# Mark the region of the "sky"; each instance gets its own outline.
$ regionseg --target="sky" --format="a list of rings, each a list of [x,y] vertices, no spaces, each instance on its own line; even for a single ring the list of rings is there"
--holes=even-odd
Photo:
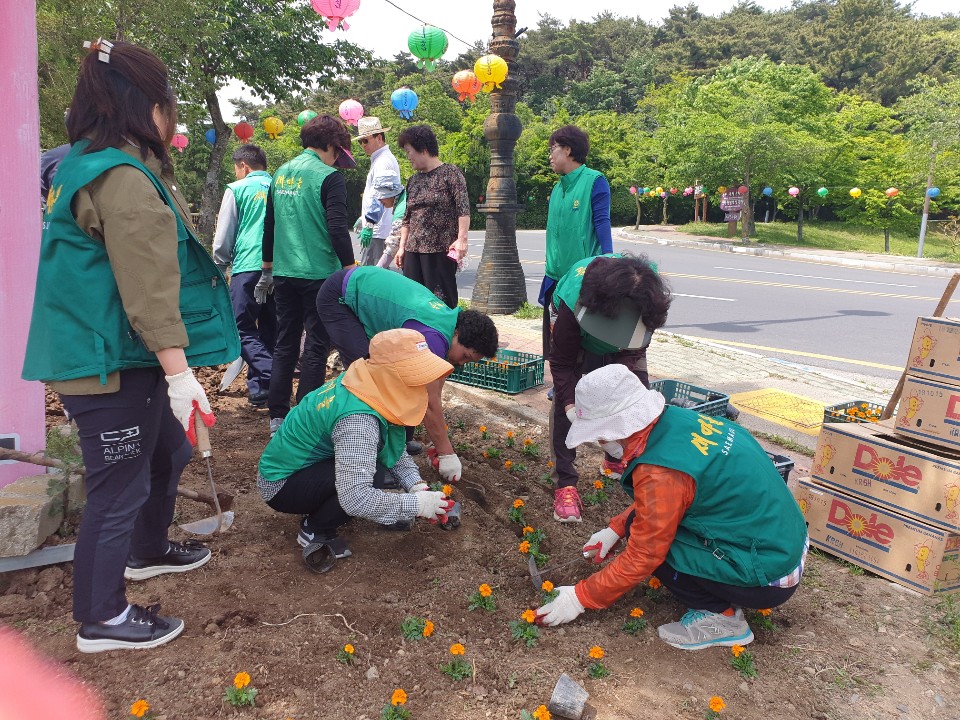
[[[337,30],[337,35],[368,49],[376,56],[390,58],[399,52],[407,52],[407,36],[422,24],[384,0],[362,0],[359,9],[348,21],[350,28],[346,31]],[[641,3],[636,0],[517,0],[517,28],[537,28],[540,14],[549,14],[567,24],[572,20],[588,21],[604,10],[625,17],[640,17],[655,24],[667,16],[672,5],[687,5],[687,0],[656,3]],[[438,26],[469,43],[491,37],[492,0],[391,0],[394,4],[429,24]],[[957,0],[915,0],[914,14],[938,15],[959,10]],[[239,83],[229,83],[219,94],[227,121],[235,121],[229,98],[247,95]],[[734,0],[690,0],[695,2],[703,14],[718,15],[733,5]],[[789,0],[755,0],[756,4],[768,11],[790,6]],[[445,58],[452,59],[467,49],[466,45],[451,37]]]

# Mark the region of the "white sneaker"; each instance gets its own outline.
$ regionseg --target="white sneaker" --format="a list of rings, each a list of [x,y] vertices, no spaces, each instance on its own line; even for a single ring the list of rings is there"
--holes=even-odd
[[[754,636],[744,617],[742,610],[738,608],[733,616],[702,610],[689,609],[679,622],[662,625],[658,629],[659,638],[673,647],[686,650],[697,650],[713,646],[729,647],[748,644],[753,641]]]

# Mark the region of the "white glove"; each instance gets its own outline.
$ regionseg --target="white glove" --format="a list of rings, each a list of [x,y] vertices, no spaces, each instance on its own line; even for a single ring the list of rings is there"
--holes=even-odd
[[[566,416],[570,423],[573,424],[577,416],[576,414],[576,410],[575,406],[566,410]]]
[[[440,475],[445,482],[455,483],[462,477],[462,466],[461,462],[456,454],[450,454],[448,455],[439,455],[439,465],[438,470]]]
[[[272,268],[268,269],[265,268],[261,270],[261,276],[254,288],[254,297],[256,302],[261,305],[266,303],[268,295],[273,293],[274,289],[274,281]]]
[[[199,409],[202,420],[207,427],[213,427],[215,420],[209,401],[203,388],[196,379],[192,369],[188,369],[178,374],[164,377],[168,384],[168,392],[171,408],[175,416],[183,427],[191,444],[196,445],[196,434],[193,419],[195,410]]]
[[[443,492],[437,491],[420,491],[415,494],[417,502],[417,516],[423,518],[430,520],[445,520],[446,513],[449,508],[452,501],[448,501]]]
[[[598,564],[604,560],[622,538],[614,531],[611,528],[607,527],[599,531],[595,532],[584,546],[582,550],[584,557],[589,558],[593,558],[594,562]]]
[[[561,586],[555,589],[560,593],[555,599],[537,610],[537,621],[548,626],[557,626],[572,621],[586,610],[577,598],[574,586]]]
[[[415,493],[424,491],[429,490],[429,485],[426,483],[421,481],[412,486],[407,492],[410,493]]]

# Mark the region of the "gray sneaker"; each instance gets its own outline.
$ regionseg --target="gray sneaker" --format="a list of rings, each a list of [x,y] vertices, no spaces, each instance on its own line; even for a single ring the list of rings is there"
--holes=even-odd
[[[660,639],[674,647],[686,650],[697,650],[714,646],[731,647],[735,645],[746,645],[753,641],[754,636],[743,615],[742,610],[738,608],[733,616],[701,610],[689,610],[679,622],[662,625],[657,629]]]
[[[270,434],[271,439],[275,435],[280,426],[283,422],[284,418],[270,418],[269,422]]]

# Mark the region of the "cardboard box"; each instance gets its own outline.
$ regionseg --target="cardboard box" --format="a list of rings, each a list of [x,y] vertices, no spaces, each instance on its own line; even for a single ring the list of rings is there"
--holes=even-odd
[[[844,559],[865,569],[926,595],[946,594],[960,590],[960,534],[951,533],[917,522],[825,487],[814,484],[808,479],[801,479],[795,495],[807,522],[811,545]]]
[[[936,317],[922,317],[918,319],[906,366],[907,372],[914,376],[960,384],[960,319]]]
[[[897,434],[957,451],[960,451],[960,385],[908,375],[905,380],[895,420],[894,429]]]
[[[815,482],[884,508],[951,532],[960,532],[960,454],[894,436],[885,425],[866,423],[824,424],[810,470]]]

